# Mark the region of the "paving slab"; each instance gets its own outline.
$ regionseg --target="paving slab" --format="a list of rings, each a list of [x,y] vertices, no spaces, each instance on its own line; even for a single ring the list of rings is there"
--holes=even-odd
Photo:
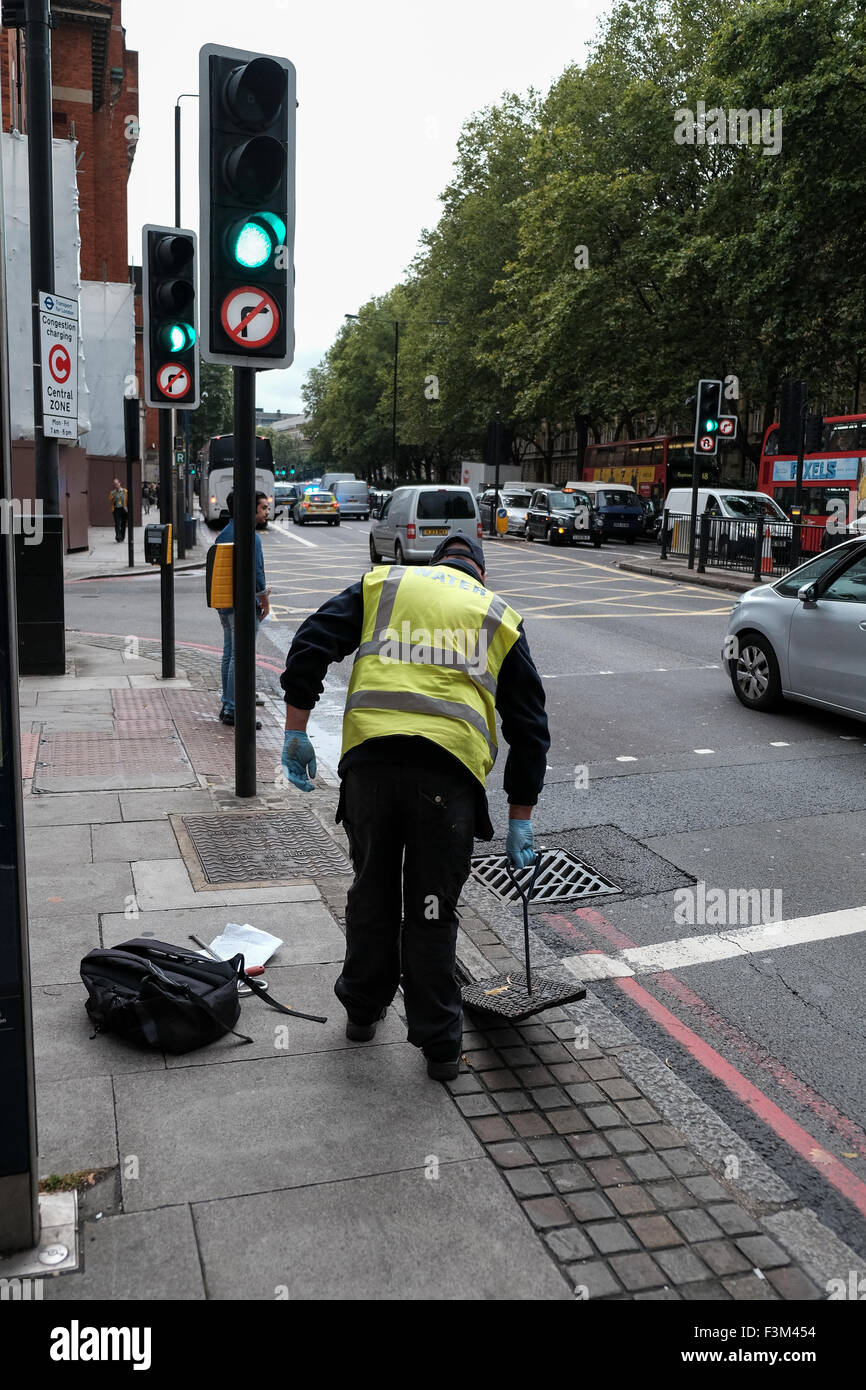
[[[440,1163],[437,1179],[426,1178],[424,1163],[406,1171],[194,1205],[193,1214],[210,1298],[216,1299],[333,1301],[350,1300],[572,1300],[573,1292],[554,1266],[488,1159]]]
[[[197,777],[190,766],[179,765],[176,769],[165,769],[158,772],[138,771],[133,772],[107,771],[92,774],[63,776],[37,767],[37,774],[34,780],[34,789],[40,793],[88,792],[101,790],[124,791],[138,790],[169,789],[199,785]]]
[[[171,813],[184,814],[198,812],[204,813],[213,812],[213,800],[206,790],[180,790],[166,789],[162,791],[137,791],[121,793],[119,800],[123,821],[159,820]]]
[[[170,824],[151,820],[140,821],[125,821],[120,824],[113,824],[94,827],[92,839],[93,859],[95,863],[118,860],[128,862],[139,859],[143,851],[160,860],[180,856],[180,849]]]
[[[40,1178],[69,1173],[85,1169],[117,1166],[118,1160],[114,1107],[111,1078],[107,1076],[87,1076],[48,1082],[38,1080],[36,1096],[39,1152],[38,1167]]]
[[[129,686],[134,689],[141,688],[148,688],[157,686],[165,688],[191,688],[191,680],[181,677],[165,678],[157,674],[130,674],[129,679]]]
[[[79,713],[83,714],[102,713],[112,714],[112,696],[110,690],[79,690],[73,686],[59,691],[55,689],[38,690],[35,694],[35,707],[41,714],[54,715],[61,713]]]
[[[48,714],[41,712],[35,719],[42,724],[42,733],[46,736],[61,732],[80,731],[113,733],[114,729],[114,720],[110,714],[92,715],[81,713]]]
[[[88,864],[63,868],[62,872],[48,871],[38,866],[28,872],[27,882],[30,911],[36,918],[65,919],[89,911],[112,911],[123,907],[127,898],[134,890],[129,865],[114,863],[103,865]]]
[[[41,827],[37,830],[29,829],[25,834],[25,852],[28,875],[35,873],[53,875],[56,886],[62,887],[66,868],[92,863],[90,824],[68,824],[64,826]]]
[[[81,981],[74,985],[42,986],[33,990],[33,1027],[37,1088],[48,1082],[67,1078],[104,1076],[131,1071],[166,1069],[162,1053],[137,1048],[110,1034],[94,1035],[94,1027],[85,1008],[87,993]]]
[[[121,808],[118,796],[115,792],[98,793],[36,794],[26,798],[24,807],[25,833],[38,827],[52,825],[87,824],[114,822],[121,820]]]
[[[137,1300],[160,1301],[169,1300],[200,1301],[206,1298],[190,1208],[185,1204],[142,1213],[119,1214],[85,1222],[82,1230],[83,1270],[44,1281],[43,1301]]]
[[[236,1038],[230,1035],[194,1052],[166,1057],[167,1068],[205,1066],[220,1062],[246,1062],[256,1058],[270,1058],[348,1048],[371,1048],[405,1041],[406,1029],[394,1007],[389,1009],[385,1019],[378,1026],[375,1039],[366,1043],[352,1042],[345,1037],[346,1014],[333,992],[334,982],[339,973],[339,964],[303,965],[267,969],[269,992],[280,1002],[303,1011],[326,1016],[325,1025],[282,1015],[254,996],[242,998],[242,1011],[236,1029],[254,1039],[254,1044],[238,1047]]]
[[[30,917],[28,921],[31,977],[33,985],[71,984],[80,981],[79,964],[84,955],[101,945],[98,914],[94,912],[62,918],[49,919]]]
[[[108,948],[131,938],[149,936],[172,943],[194,946],[188,939],[192,933],[208,944],[232,921],[248,924],[280,938],[284,944],[278,948],[269,965],[269,971],[279,965],[329,963],[341,964],[345,954],[345,938],[325,905],[318,901],[246,905],[243,910],[204,906],[156,912],[140,911],[137,918],[126,918],[123,913],[102,914],[103,943]]]
[[[27,696],[32,690],[63,691],[71,689],[80,692],[130,688],[129,680],[125,674],[111,675],[94,675],[80,676],[68,673],[64,675],[25,677],[20,677],[20,689]]]
[[[135,880],[135,892],[140,912],[156,911],[209,904],[224,906],[247,906],[266,903],[285,902],[317,901],[321,898],[318,888],[311,882],[269,888],[195,891],[183,859],[170,859],[137,861],[130,866]]]
[[[482,1150],[443,1087],[427,1078],[421,1054],[408,1043],[195,1067],[114,1077],[120,1151],[141,1156],[141,1179],[124,1183],[124,1207],[139,1210],[185,1200],[200,1201],[422,1167],[430,1154],[443,1163],[478,1156]]]

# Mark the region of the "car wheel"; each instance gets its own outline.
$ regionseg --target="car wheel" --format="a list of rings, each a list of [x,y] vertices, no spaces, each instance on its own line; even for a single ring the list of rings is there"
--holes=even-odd
[[[634,545],[636,537],[632,536],[629,536],[625,538],[628,545]]]
[[[546,537],[548,545],[555,546],[558,544],[553,527],[549,527],[547,533]]]
[[[402,566],[406,564],[403,550],[399,541],[395,541],[395,562],[398,566]]]
[[[372,564],[376,565],[381,563],[381,559],[372,536],[371,534],[369,542],[370,555]]]
[[[533,542],[533,537],[528,525],[525,525],[523,535],[524,533],[524,539],[528,542]]]
[[[339,519],[332,523],[336,526],[334,527],[339,527],[340,525],[340,521]]]
[[[594,548],[601,548],[602,542],[602,538],[593,536],[592,539],[592,544]]]
[[[767,639],[756,633],[740,634],[737,655],[729,660],[729,670],[735,694],[747,708],[760,711],[769,711],[778,705],[781,694],[781,684],[778,663],[772,647]]]

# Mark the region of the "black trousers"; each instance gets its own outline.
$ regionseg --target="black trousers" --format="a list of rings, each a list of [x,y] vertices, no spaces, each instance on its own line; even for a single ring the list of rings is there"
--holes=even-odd
[[[125,537],[127,518],[127,510],[124,508],[115,508],[113,512],[116,540],[122,541]]]
[[[455,1055],[462,1036],[462,1003],[454,966],[458,923],[456,905],[469,872],[474,839],[476,794],[466,775],[419,769],[410,765],[373,764],[346,770],[338,813],[347,832],[355,875],[346,907],[346,959],[334,991],[355,1022],[372,1022],[393,999],[402,976],[409,1041],[437,1060]]]

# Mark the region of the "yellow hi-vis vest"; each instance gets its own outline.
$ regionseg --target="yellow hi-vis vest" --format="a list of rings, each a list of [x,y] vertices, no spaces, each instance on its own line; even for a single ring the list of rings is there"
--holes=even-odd
[[[342,755],[367,740],[389,736],[423,736],[456,756],[483,785],[497,755],[495,711],[496,684],[503,660],[519,638],[520,615],[500,597],[459,570],[445,566],[418,568],[379,565],[363,577],[363,635],[353,666],[343,724]]]

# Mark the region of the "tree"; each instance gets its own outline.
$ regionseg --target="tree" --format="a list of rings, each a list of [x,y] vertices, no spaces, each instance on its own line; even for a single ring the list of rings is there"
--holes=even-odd
[[[201,403],[198,409],[190,413],[191,445],[191,460],[197,460],[202,449],[214,435],[231,433],[233,429],[233,385],[232,372],[229,366],[202,362],[200,370]]]

